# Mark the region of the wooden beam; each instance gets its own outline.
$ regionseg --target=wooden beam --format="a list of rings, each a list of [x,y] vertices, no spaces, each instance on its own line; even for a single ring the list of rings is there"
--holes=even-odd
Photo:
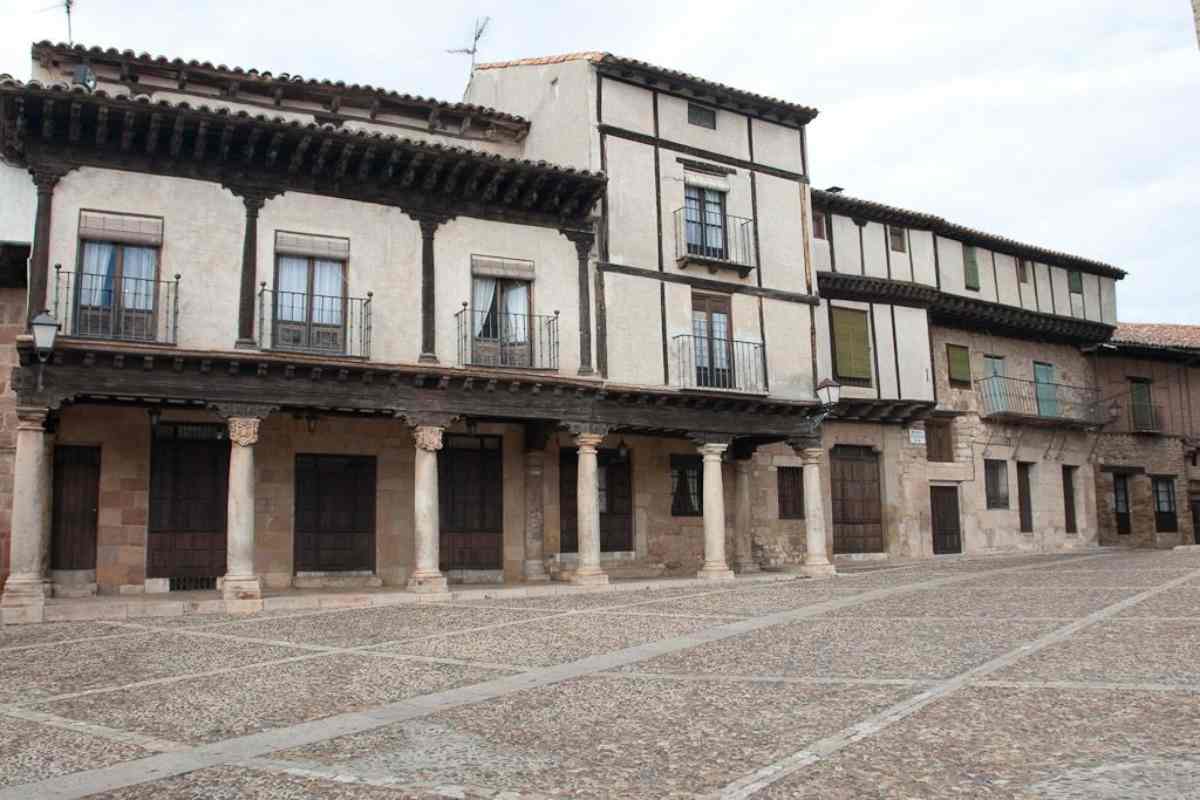
[[[468,163],[466,160],[460,160],[454,163],[445,179],[441,188],[441,192],[448,195],[453,193],[460,178]]]
[[[357,146],[352,143],[345,143],[335,168],[334,176],[335,180],[339,180],[345,175],[352,157]]]
[[[176,116],[173,128],[172,135],[169,147],[169,154],[173,159],[178,157],[182,147],[184,128],[187,117],[181,113]]]
[[[193,150],[193,159],[199,161],[204,157],[206,149],[208,129],[209,124],[207,120],[203,120],[198,123]]]
[[[97,125],[95,142],[98,147],[102,147],[107,144],[109,115],[109,108],[106,106],[100,106],[97,115]]]
[[[316,178],[323,171],[328,154],[334,143],[333,137],[325,137],[321,142],[315,159],[311,174]]]
[[[293,152],[289,164],[288,173],[293,174],[297,173],[301,166],[307,150],[311,144],[313,138],[311,134],[306,134],[300,141]]]
[[[136,120],[134,112],[130,110],[125,110],[122,115],[122,126],[120,142],[120,149],[122,153],[127,153],[131,150],[135,128]]]
[[[161,128],[163,117],[162,113],[158,112],[153,112],[150,119],[150,123],[148,127],[145,151],[147,156],[153,156],[157,149],[159,134]]]
[[[365,152],[359,162],[357,170],[357,176],[360,181],[366,180],[369,176],[371,167],[377,150],[377,146],[373,144],[367,147]]]
[[[218,151],[221,162],[227,161],[234,131],[234,127],[232,123],[227,122],[223,127],[219,143],[219,147]]]
[[[243,150],[243,160],[245,164],[250,164],[254,156],[258,141],[262,133],[262,128],[255,126],[252,127]]]
[[[266,153],[266,165],[268,169],[273,169],[278,157],[281,146],[284,140],[284,132],[278,131],[272,137],[268,145]]]
[[[78,143],[81,137],[81,116],[82,104],[78,101],[72,101],[70,105],[69,131],[68,138],[71,143]]]

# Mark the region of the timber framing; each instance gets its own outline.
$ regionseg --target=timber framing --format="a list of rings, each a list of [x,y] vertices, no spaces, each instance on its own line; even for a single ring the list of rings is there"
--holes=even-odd
[[[937,235],[998,252],[1072,270],[1077,270],[1120,280],[1127,275],[1124,271],[1109,264],[1020,242],[953,223],[939,216],[903,209],[836,193],[813,189],[812,196],[814,210],[837,214],[858,220],[866,220],[930,231]]]
[[[884,302],[897,305],[927,308],[937,303],[940,294],[936,288],[924,284],[878,277],[841,273],[817,272],[820,297],[832,299],[849,300],[868,302]]]
[[[363,131],[343,131],[333,127],[182,103],[152,102],[146,97],[113,96],[63,84],[25,83],[0,75],[0,157],[31,168],[64,173],[78,167],[89,166],[217,182],[235,190],[271,194],[294,191],[399,207],[407,212],[471,217],[545,227],[590,227],[586,219],[606,186],[604,174],[493,155],[470,149]]]
[[[926,419],[934,414],[936,403],[932,401],[924,401],[889,399],[847,399],[843,398],[830,415],[830,420],[846,422],[868,422],[905,424]]]
[[[285,412],[345,414],[369,417],[406,417],[423,414],[533,422],[571,421],[605,425],[615,430],[670,436],[701,434],[753,437],[764,442],[815,436],[816,403],[610,384],[590,380],[506,370],[460,368],[437,365],[387,365],[348,360],[240,351],[187,351],[169,347],[60,339],[50,362],[43,367],[37,361],[30,336],[22,336],[16,342],[21,365],[13,370],[12,386],[20,404],[55,409],[74,403],[118,403],[167,407],[208,407],[214,404],[261,402],[265,398]]]

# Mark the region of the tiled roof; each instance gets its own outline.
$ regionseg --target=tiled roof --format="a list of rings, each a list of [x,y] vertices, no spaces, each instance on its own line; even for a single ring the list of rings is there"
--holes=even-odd
[[[820,209],[850,216],[856,216],[875,221],[929,230],[939,235],[1005,253],[1029,258],[1033,260],[1120,279],[1126,276],[1126,272],[1110,264],[1055,250],[1020,242],[1000,235],[989,233],[955,223],[938,216],[887,205],[842,194],[813,189],[812,193],[814,206]]]
[[[770,112],[774,115],[794,120],[800,124],[805,124],[817,116],[818,111],[814,108],[735,88],[683,72],[662,67],[640,60],[623,57],[600,51],[583,51],[574,53],[487,63],[475,66],[477,70],[501,69],[515,66],[544,65],[575,61],[586,61],[596,64],[625,70],[667,85],[678,84],[688,87],[695,95],[709,97],[718,104]]]
[[[152,67],[177,70],[186,69],[207,71],[235,77],[240,81],[252,81],[286,85],[299,88],[330,90],[342,90],[348,93],[372,95],[395,101],[433,108],[452,113],[467,114],[484,119],[501,120],[528,126],[528,121],[522,117],[490,108],[467,103],[454,103],[395,91],[364,84],[347,84],[341,81],[306,78],[298,74],[282,73],[277,74],[252,68],[232,67],[207,61],[187,60],[112,48],[90,47],[80,44],[53,43],[47,40],[32,44],[33,58],[58,57],[69,57],[94,61],[126,62],[135,67]]]
[[[1169,324],[1163,323],[1119,323],[1111,340],[1114,344],[1126,344],[1160,348],[1179,348],[1200,350],[1200,325]]]

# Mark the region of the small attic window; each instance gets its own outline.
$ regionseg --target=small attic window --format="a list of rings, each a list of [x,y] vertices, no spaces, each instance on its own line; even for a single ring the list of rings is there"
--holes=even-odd
[[[709,108],[692,103],[688,103],[688,122],[691,124],[715,130],[717,126],[716,123],[716,113],[714,109]]]

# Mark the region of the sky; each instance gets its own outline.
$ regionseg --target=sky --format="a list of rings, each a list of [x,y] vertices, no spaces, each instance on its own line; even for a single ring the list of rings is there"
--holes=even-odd
[[[684,2],[469,2],[218,0],[178,0],[170,4],[140,0],[76,0],[72,19],[75,42],[378,86],[449,100],[460,100],[469,72],[469,58],[444,52],[468,44],[475,17],[493,18],[479,51],[481,61],[601,49],[820,109],[809,129],[810,167],[814,187],[844,186],[848,194],[943,216],[953,222],[1111,263],[1130,272],[1117,289],[1120,320],[1200,323],[1200,54],[1190,0],[891,0]],[[0,0],[0,72],[27,79],[31,41],[66,39],[65,13],[50,0]]]

